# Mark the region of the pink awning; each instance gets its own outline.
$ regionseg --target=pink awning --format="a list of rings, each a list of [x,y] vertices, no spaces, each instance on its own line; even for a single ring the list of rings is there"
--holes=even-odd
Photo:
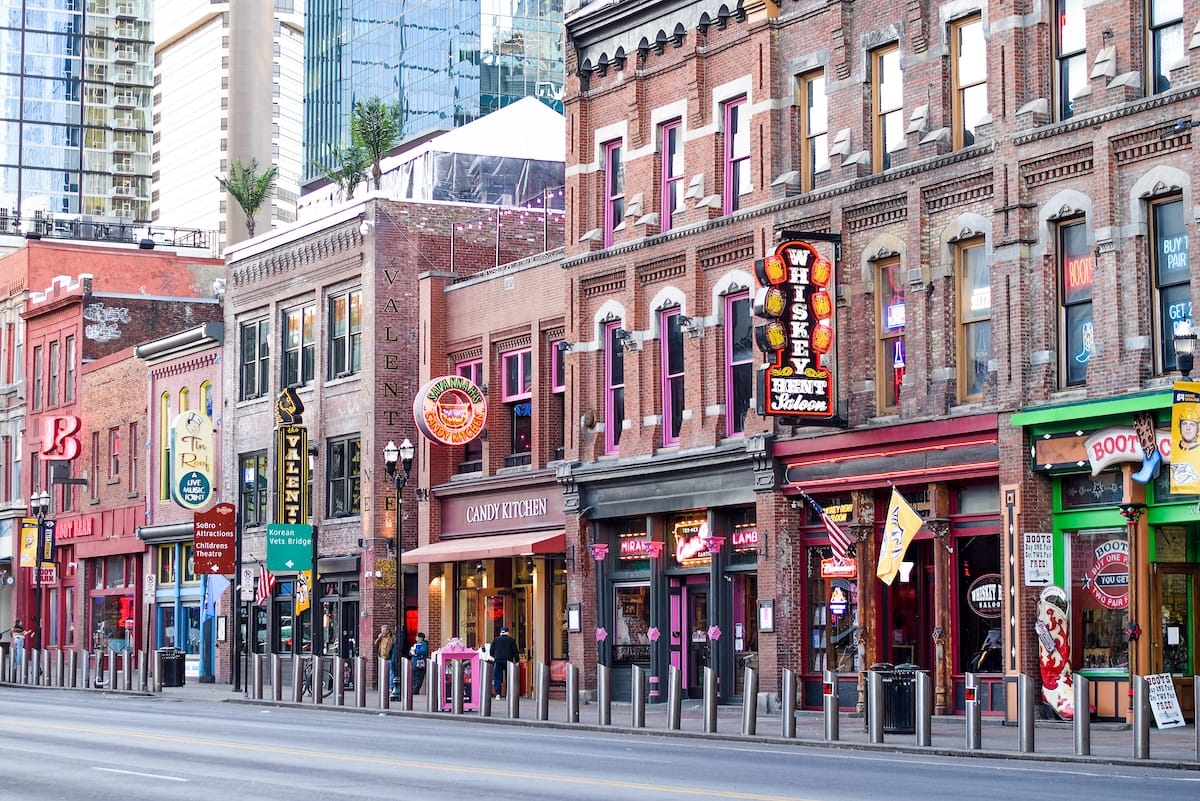
[[[411,564],[473,560],[499,558],[523,555],[550,554],[563,553],[565,546],[565,533],[561,530],[553,530],[475,537],[459,538],[437,542],[404,552],[401,556],[403,562]]]

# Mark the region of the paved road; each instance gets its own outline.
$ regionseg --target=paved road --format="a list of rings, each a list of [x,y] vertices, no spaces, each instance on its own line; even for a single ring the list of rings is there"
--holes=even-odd
[[[0,784],[0,801],[202,801],[264,797],[313,798],[330,801],[505,799],[596,801],[619,799],[737,799],[741,801],[931,801],[987,798],[1059,801],[1065,799],[1200,798],[1200,772],[1141,766],[1020,761],[819,747],[790,743],[530,725],[516,726],[504,721],[340,711],[221,702],[202,698],[136,696],[24,688],[0,688],[0,764],[6,766]]]

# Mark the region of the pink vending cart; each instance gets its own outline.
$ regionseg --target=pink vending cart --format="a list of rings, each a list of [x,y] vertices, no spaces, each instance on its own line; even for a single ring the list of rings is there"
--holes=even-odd
[[[481,683],[482,678],[479,666],[479,654],[475,649],[455,644],[448,644],[437,652],[443,681],[437,682],[438,702],[438,710],[454,709],[450,702],[453,690],[453,666],[455,662],[463,662],[463,679],[464,689],[463,710],[476,711],[483,691]]]

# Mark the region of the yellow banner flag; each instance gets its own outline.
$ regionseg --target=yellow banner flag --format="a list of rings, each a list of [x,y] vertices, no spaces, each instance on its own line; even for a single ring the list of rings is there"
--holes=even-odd
[[[19,562],[19,567],[34,567],[37,561],[39,546],[38,527],[37,518],[22,518],[21,523]]]
[[[907,548],[910,543],[923,524],[923,520],[902,497],[898,490],[893,490],[879,551],[877,575],[884,583],[890,585],[899,571]]]
[[[312,570],[308,571],[301,571],[297,574],[295,586],[295,612],[297,616],[311,607],[311,594],[310,590],[312,579]]]
[[[1171,424],[1170,492],[1174,494],[1200,494],[1200,382],[1177,381],[1174,385]]]

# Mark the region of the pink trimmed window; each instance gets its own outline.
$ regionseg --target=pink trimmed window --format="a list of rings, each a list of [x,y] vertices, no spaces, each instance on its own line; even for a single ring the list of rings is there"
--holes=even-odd
[[[723,205],[726,214],[732,213],[740,208],[740,197],[751,192],[750,169],[750,127],[749,112],[745,96],[724,103],[724,172]]]
[[[459,472],[471,472],[482,469],[482,438],[476,438],[465,445],[462,462],[459,468]],[[466,378],[482,388],[484,385],[482,360],[472,360],[457,363],[455,367],[456,374]]]
[[[623,221],[625,209],[624,202],[624,172],[621,142],[617,140],[604,144],[604,185],[605,189],[603,242],[605,247],[610,247],[613,243],[614,233]]]
[[[625,415],[624,396],[624,350],[622,342],[617,334],[621,329],[621,321],[614,321],[605,324],[605,452],[611,454],[618,453]]]
[[[549,420],[545,428],[551,437],[553,450],[551,460],[560,460],[565,458],[566,425],[565,402],[565,358],[567,350],[566,340],[550,340],[550,360],[551,390]]]
[[[682,421],[685,396],[684,339],[681,324],[681,309],[672,307],[661,312],[662,354],[663,444],[668,446],[678,444]]]
[[[662,201],[660,213],[660,231],[668,231],[674,227],[674,215],[683,211],[685,184],[682,126],[681,121],[677,119],[660,125],[661,178],[660,195]]]
[[[726,436],[735,436],[744,433],[745,421],[750,408],[753,388],[754,362],[753,325],[749,292],[726,296],[725,301]]]
[[[529,348],[502,353],[502,401],[509,408],[511,437],[510,446],[510,454],[530,454],[532,444],[532,352]]]

